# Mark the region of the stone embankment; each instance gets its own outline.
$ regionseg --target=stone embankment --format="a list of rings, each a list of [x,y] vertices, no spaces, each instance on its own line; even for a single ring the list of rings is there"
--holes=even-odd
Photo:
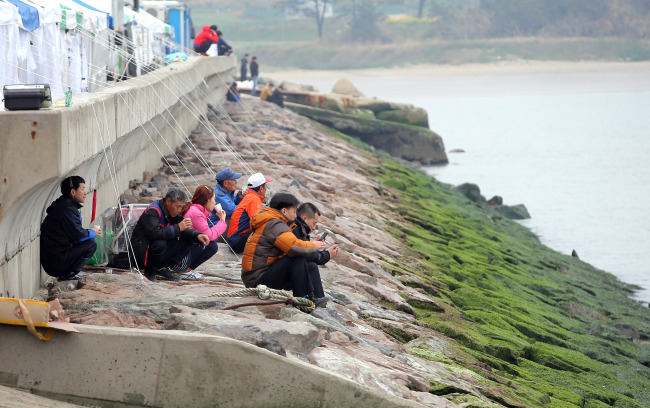
[[[371,158],[346,142],[315,128],[310,120],[268,103],[247,98],[242,105],[226,104],[227,113],[241,131],[236,130],[220,112],[212,111],[207,118],[226,136],[229,143],[254,170],[274,179],[270,186],[273,192],[290,191],[303,202],[312,201],[322,210],[321,224],[332,232],[328,241],[342,247],[339,256],[320,270],[330,301],[328,307],[308,315],[292,307],[272,306],[243,307],[228,312],[219,309],[256,300],[252,298],[218,297],[221,292],[243,287],[240,278],[240,261],[222,244],[216,256],[198,270],[207,278],[197,281],[143,283],[138,274],[114,269],[112,274],[91,272],[76,285],[56,284],[49,293],[58,297],[75,323],[139,328],[186,330],[225,336],[256,345],[288,358],[302,360],[378,390],[428,406],[445,407],[458,406],[449,400],[428,392],[432,379],[485,406],[491,405],[474,374],[465,370],[456,371],[414,355],[397,339],[406,336],[417,337],[430,330],[417,321],[411,302],[443,311],[445,307],[423,295],[420,291],[405,285],[381,267],[386,257],[398,258],[402,250],[400,242],[382,230],[393,216],[376,207],[377,202],[386,199],[398,200],[378,181],[363,175],[363,169]],[[200,126],[189,137],[201,154],[201,160],[185,145],[166,158],[172,167],[163,166],[149,181],[134,180],[122,196],[124,201],[148,203],[161,197],[170,186],[196,186],[195,182],[214,185],[214,177],[200,163],[202,158],[210,163],[213,170],[228,167],[244,172],[240,162]],[[447,340],[436,340],[442,346]]]
[[[342,247],[338,257],[320,269],[329,304],[309,315],[284,305],[249,306],[227,311],[221,309],[257,299],[222,297],[224,292],[241,288],[239,260],[223,248],[199,270],[206,278],[196,281],[149,283],[134,272],[114,270],[112,275],[89,269],[78,285],[56,284],[44,296],[57,296],[76,323],[197,332],[233,338],[263,348],[284,358],[311,364],[405,402],[434,407],[642,407],[650,405],[650,312],[626,297],[631,289],[608,274],[542,246],[530,231],[503,217],[486,203],[472,201],[459,191],[376,154],[363,142],[333,131],[276,105],[246,98],[242,104],[225,104],[225,114],[215,109],[207,117],[251,168],[275,180],[270,185],[274,192],[290,191],[303,202],[312,201],[322,210],[321,224],[332,232],[327,240]],[[166,158],[171,166],[164,165],[154,177],[133,181],[122,199],[147,203],[162,196],[171,185],[214,184],[212,173],[200,164],[205,159],[215,171],[227,166],[243,172],[242,162],[201,126],[189,138],[202,155],[198,159],[187,145]]]

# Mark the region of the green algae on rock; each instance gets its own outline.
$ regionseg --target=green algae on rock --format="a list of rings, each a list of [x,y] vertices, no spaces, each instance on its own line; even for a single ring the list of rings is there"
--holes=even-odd
[[[650,310],[629,298],[630,286],[578,259],[558,253],[541,244],[533,233],[519,224],[503,217],[481,200],[470,203],[463,192],[385,157],[379,166],[369,166],[366,173],[382,182],[394,198],[376,204],[395,215],[387,230],[410,248],[401,258],[385,259],[385,268],[407,285],[417,288],[441,308],[434,310],[420,302],[410,302],[420,322],[451,339],[442,348],[423,337],[410,340],[414,333],[397,332],[393,327],[386,328],[387,332],[407,345],[414,354],[453,369],[469,370],[482,380],[482,396],[488,396],[490,401],[431,379],[430,392],[467,406],[486,407],[495,404],[522,407],[648,407],[650,401]]]
[[[434,132],[423,127],[358,116],[292,103],[286,103],[287,107],[300,114],[347,135],[357,137],[366,143],[403,159],[416,161],[426,164],[440,164],[448,162],[442,138]]]

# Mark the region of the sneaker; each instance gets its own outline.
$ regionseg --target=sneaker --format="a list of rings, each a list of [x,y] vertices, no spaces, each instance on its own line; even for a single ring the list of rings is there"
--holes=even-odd
[[[153,282],[155,282],[157,281],[156,274],[155,272],[149,271],[145,271],[144,274],[145,278]]]
[[[181,280],[181,277],[177,274],[172,271],[169,267],[164,267],[159,269],[158,269],[155,274],[156,278],[159,279],[163,280],[176,281],[176,282]]]
[[[326,297],[322,297],[318,298],[312,299],[312,301],[315,305],[317,307],[325,308],[327,304],[328,300],[328,298]]]
[[[58,278],[58,280],[59,282],[64,281],[75,281],[80,279],[77,272],[75,272],[75,273],[63,276]]]
[[[187,270],[187,271],[180,273],[181,278],[183,279],[194,280],[201,279],[205,276],[204,275],[196,271],[192,270]]]

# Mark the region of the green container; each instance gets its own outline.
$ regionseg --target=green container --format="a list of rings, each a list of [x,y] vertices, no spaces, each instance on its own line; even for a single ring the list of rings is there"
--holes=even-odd
[[[95,239],[97,245],[97,249],[93,256],[90,259],[87,264],[89,265],[108,264],[108,257],[113,238],[113,231],[109,229],[105,231],[100,235],[96,236]]]

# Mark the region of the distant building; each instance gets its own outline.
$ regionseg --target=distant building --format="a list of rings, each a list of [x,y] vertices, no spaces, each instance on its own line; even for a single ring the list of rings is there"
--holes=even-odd
[[[285,20],[291,20],[309,18],[313,18],[314,16],[316,5],[314,0],[299,0],[285,6]],[[333,6],[329,1],[324,7],[324,17],[327,18],[333,17]],[[319,8],[322,9],[323,5],[322,0],[319,4]]]

